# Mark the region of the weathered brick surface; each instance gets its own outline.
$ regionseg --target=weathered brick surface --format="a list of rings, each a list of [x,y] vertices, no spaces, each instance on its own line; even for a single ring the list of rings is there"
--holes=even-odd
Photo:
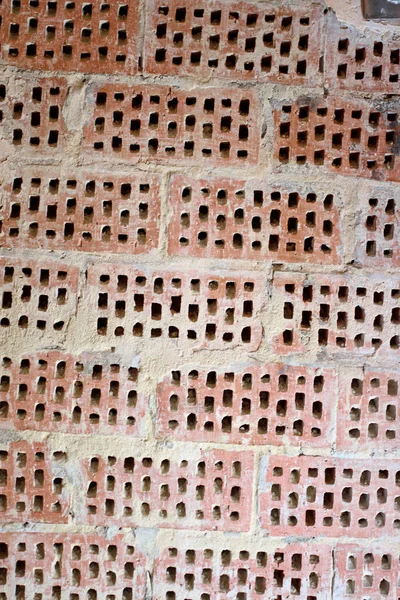
[[[400,376],[398,372],[365,370],[361,373],[353,376],[342,375],[340,384],[338,422],[338,447],[355,451],[362,448],[387,451],[400,448],[400,433],[398,407]]]
[[[234,278],[221,272],[216,276],[193,271],[189,273],[161,271],[153,273],[111,264],[91,266],[88,273],[89,288],[92,292],[90,300],[95,305],[91,307],[94,316],[93,321],[98,335],[105,336],[114,341],[120,337],[164,338],[184,338],[196,346],[216,348],[222,348],[244,345],[249,349],[256,349],[261,341],[262,329],[258,316],[262,298],[262,280],[252,274],[249,278],[236,272]]]
[[[68,455],[64,452],[51,452],[45,443],[22,441],[11,443],[7,450],[0,450],[0,522],[23,522],[68,523],[69,495],[65,488],[65,465]]]
[[[259,144],[259,102],[257,93],[252,90],[209,88],[197,88],[189,91],[158,85],[142,85],[134,86],[108,84],[94,89],[90,103],[94,107],[84,131],[84,149],[99,160],[105,157],[137,163],[147,161],[170,164],[174,162],[192,164],[200,160],[202,165],[244,165],[257,163]]]
[[[182,175],[172,177],[170,192],[170,202],[173,209],[169,226],[169,254],[200,257],[261,259],[280,261],[333,264],[340,262],[341,246],[341,231],[338,211],[333,194],[320,192],[315,194],[314,188],[306,189],[302,186],[270,186],[267,181],[219,179],[195,179]]]
[[[397,356],[400,337],[400,282],[397,277],[340,275],[303,275],[299,273],[279,273],[275,276],[274,283],[279,313],[282,320],[282,330],[275,340],[276,347],[281,353],[302,352],[307,349],[324,350],[330,353],[351,353],[355,355],[375,354],[379,356]]]
[[[335,173],[391,181],[400,181],[399,159],[397,149],[399,142],[398,128],[400,105],[398,98],[368,102],[361,99],[340,97],[336,95],[327,100],[317,97],[300,97],[294,102],[284,102],[274,107],[275,134],[274,139],[274,154],[277,164],[294,163],[298,165],[311,165],[322,166]]]
[[[3,246],[11,248],[22,247],[86,251],[140,254],[150,251],[158,246],[160,201],[159,196],[159,180],[155,175],[135,174],[117,177],[112,173],[79,172],[73,177],[61,177],[57,170],[36,168],[23,171],[5,185],[5,199],[0,215],[2,220]]]
[[[1,257],[0,261],[1,275],[0,274],[1,292],[0,326],[4,335],[17,335],[18,330],[30,334],[55,336],[61,332],[65,332],[72,316],[76,310],[78,278],[78,268],[62,262],[36,261]]]
[[[4,600],[22,598],[27,600],[52,598],[62,600],[69,598],[107,598],[115,600],[125,600],[132,599],[144,600],[146,596],[145,581],[145,564],[143,555],[133,544],[125,541],[123,535],[115,535],[107,538],[100,534],[54,533],[3,532],[0,536],[0,592]]]
[[[141,457],[127,456],[122,458],[94,456],[81,462],[83,483],[82,496],[79,501],[85,504],[77,518],[80,522],[98,525],[118,525],[124,527],[140,526],[185,529],[235,531],[248,531],[251,517],[253,470],[253,455],[251,451],[233,452],[211,449],[197,453],[197,460],[193,453],[186,459],[171,458],[165,450],[152,457]]]
[[[267,467],[261,474],[263,490],[260,494],[260,514],[262,526],[272,536],[303,536],[310,537],[318,535],[338,537],[346,536],[358,538],[390,536],[400,536],[400,473],[398,460],[378,459],[371,460],[363,459],[329,458],[305,456],[294,457],[280,456],[269,456]]]
[[[136,45],[138,33],[138,1],[111,3],[91,3],[80,0],[63,2],[3,2],[0,6],[0,30],[1,58],[6,62],[19,67],[35,69],[85,72],[134,74],[137,69],[137,56]]]
[[[47,431],[81,434],[121,434],[138,435],[143,429],[143,420],[145,412],[145,397],[137,392],[138,368],[121,365],[119,358],[87,354],[77,357],[57,351],[48,351],[24,356],[20,361],[14,361],[4,356],[0,370],[0,428],[9,429]]]
[[[293,445],[304,444],[321,447],[328,444],[332,422],[329,403],[336,394],[334,372],[330,369],[321,369],[288,366],[281,364],[271,364],[260,367],[253,367],[241,372],[221,372],[192,370],[188,372],[174,371],[158,384],[158,420],[157,427],[159,436],[190,441],[198,441],[252,444]]]
[[[192,546],[189,539],[183,547],[170,547],[163,549],[155,565],[154,591],[158,600],[168,600],[172,598],[179,600],[192,600],[203,598],[227,600],[232,597],[254,600],[261,598],[291,598],[325,600],[330,598],[329,589],[332,567],[329,547],[320,547],[298,543],[286,547],[265,551],[264,546],[260,546],[260,550],[248,550],[242,546],[233,546],[220,551],[211,547],[205,547],[204,542],[201,549]]]
[[[375,545],[360,546],[353,544],[339,544],[335,551],[335,583],[334,592],[338,598],[367,598],[373,600],[378,600],[382,598],[397,598],[400,593],[399,571],[400,561],[399,551],[390,549],[381,544]]]
[[[323,53],[321,36],[323,25],[321,6],[304,7],[264,5],[241,2],[227,3],[219,1],[192,3],[187,0],[183,2],[176,0],[151,0],[147,7],[148,14],[145,41],[145,70],[152,73],[163,74],[190,75],[194,77],[216,76],[228,79],[270,81],[288,84],[313,84],[320,80],[319,68],[320,58]]]

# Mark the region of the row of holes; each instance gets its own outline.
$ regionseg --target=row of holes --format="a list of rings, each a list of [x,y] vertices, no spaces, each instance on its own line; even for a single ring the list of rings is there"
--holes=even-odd
[[[76,1],[57,2],[57,0],[49,0],[45,3],[43,0],[29,0],[29,9],[40,9],[40,1],[44,4],[46,4],[46,11],[47,15],[52,17],[56,15],[58,9],[68,11],[76,11],[76,4],[81,7],[80,11],[84,18],[91,18],[93,11],[93,7],[96,11],[97,5],[89,2]],[[129,6],[124,4],[119,4],[117,15],[119,19],[124,20],[127,18]],[[21,7],[21,0],[11,0],[11,12],[15,14],[19,14]],[[110,11],[110,3],[101,3],[99,7],[99,13],[106,13]]]

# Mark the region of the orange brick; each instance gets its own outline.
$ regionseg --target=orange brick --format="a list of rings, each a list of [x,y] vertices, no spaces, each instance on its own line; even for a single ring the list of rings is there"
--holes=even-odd
[[[336,396],[335,374],[332,369],[319,369],[277,364],[272,364],[261,367],[252,367],[240,372],[221,372],[201,370],[174,371],[159,383],[157,392],[158,404],[158,436],[189,441],[228,443],[287,445],[329,446],[330,431],[332,426],[330,406]]]
[[[338,418],[338,447],[355,451],[363,449],[388,452],[400,448],[400,430],[398,410],[398,390],[400,382],[399,374],[395,372],[363,369],[363,373],[358,377],[346,377],[344,373],[341,378],[340,386]]]
[[[365,546],[359,546],[355,544],[338,544],[335,550],[335,580],[334,593],[336,598],[368,598],[375,600],[382,598],[397,598],[400,593],[400,584],[399,580],[400,572],[400,555],[398,550],[392,550],[386,546],[377,543]]]
[[[125,542],[122,535],[106,536],[96,534],[21,532],[3,532],[0,536],[0,572],[2,576],[0,583],[0,593],[5,600],[9,598],[48,599],[60,600],[66,598],[107,598],[115,600],[144,600],[146,596],[145,583],[145,558],[131,543]]]
[[[215,276],[211,273],[160,271],[156,273],[134,269],[127,265],[102,264],[89,267],[88,279],[90,302],[96,299],[93,322],[97,324],[97,335],[107,336],[110,342],[123,337],[168,338],[185,338],[198,346],[222,349],[243,344],[249,350],[255,350],[261,342],[262,328],[258,315],[262,299],[262,282],[260,277],[236,272],[233,277],[223,272]]]
[[[210,600],[227,600],[231,598],[254,600],[261,598],[290,598],[295,597],[301,600],[328,600],[330,596],[330,580],[332,573],[331,548],[327,546],[292,543],[282,548],[276,547],[267,551],[263,545],[259,550],[245,550],[245,544],[231,546],[221,551],[211,546],[204,546],[209,542],[204,539],[200,550],[194,541],[189,539],[175,547],[164,548],[155,565],[154,580],[155,597],[159,600],[185,600],[189,598],[206,598]]]
[[[117,525],[121,527],[141,526],[186,529],[233,531],[248,531],[250,526],[252,495],[253,465],[253,453],[249,451],[234,452],[207,449],[199,452],[197,461],[193,456],[178,461],[164,452],[158,456],[141,458],[131,457],[120,458],[95,456],[81,462],[85,512],[76,516],[79,522],[95,525]]]
[[[147,7],[148,16],[145,40],[145,71],[165,75],[190,75],[203,78],[214,76],[227,79],[269,81],[287,84],[314,84],[320,81],[319,67],[320,57],[323,53],[321,36],[323,19],[321,8],[315,5],[307,8],[264,4],[260,5],[238,2],[228,4],[218,1],[192,3],[187,0],[152,0]]]
[[[260,514],[262,526],[272,536],[324,536],[366,538],[389,536],[399,537],[400,531],[400,473],[398,460],[379,459],[331,458],[304,456],[295,457],[281,456],[271,456],[267,458],[268,465],[261,475],[263,487],[267,483],[267,488],[260,492]]]
[[[120,253],[140,254],[150,251],[158,245],[160,201],[159,194],[159,178],[153,175],[141,174],[122,176],[99,174],[91,172],[79,172],[72,178],[60,177],[59,172],[52,169],[37,168],[25,169],[5,186],[6,197],[1,211],[3,234],[3,245],[7,247],[22,247]]]
[[[338,174],[358,176],[379,180],[400,181],[399,160],[396,149],[399,143],[398,124],[400,105],[398,99],[389,98],[382,101],[369,102],[359,99],[348,99],[337,96],[327,100],[317,97],[300,97],[294,103],[284,102],[274,107],[275,134],[274,139],[274,156],[278,164],[296,163],[300,165],[310,164],[319,166],[323,165],[329,170]]]
[[[62,262],[26,260],[2,257],[0,261],[0,279],[2,290],[0,316],[0,326],[4,331],[4,335],[16,335],[18,328],[29,333],[45,332],[58,333],[66,330],[71,316],[76,310],[78,282],[78,268]]]
[[[330,193],[318,193],[303,186],[269,185],[266,181],[221,179],[196,179],[183,175],[174,175],[171,182],[170,201],[173,210],[169,226],[169,253],[201,258],[222,258],[261,259],[294,262],[333,264],[340,262],[341,244],[339,215],[334,195]]]
[[[7,2],[0,5],[0,40],[2,49],[1,56],[4,61],[15,66],[34,69],[102,73],[112,73],[135,74],[137,70],[137,58],[136,43],[138,35],[138,0],[126,2],[93,4],[80,0],[61,2]]]
[[[150,85],[129,86],[122,84],[108,84],[94,89],[90,103],[94,105],[93,112],[84,130],[84,149],[100,160],[104,157],[136,163],[146,161],[171,164],[175,162],[189,164],[202,161],[201,165],[244,165],[257,163],[259,146],[259,103],[257,94],[251,90],[208,88],[197,88],[189,92],[168,86]]]
[[[379,275],[355,276],[351,274],[335,275],[305,275],[298,273],[276,273],[274,280],[274,287],[279,309],[279,316],[283,318],[284,328],[282,332],[275,340],[275,346],[282,353],[303,352],[310,347],[321,350],[325,348],[329,353],[340,353],[344,356],[350,352],[360,355],[395,355],[400,343],[400,281],[395,277],[383,277]]]
[[[6,429],[31,430],[61,432],[80,434],[120,434],[139,435],[143,430],[142,424],[146,408],[144,394],[138,394],[137,389],[138,370],[133,367],[126,367],[118,362],[118,357],[91,354],[87,353],[77,357],[57,351],[49,351],[26,355],[18,362],[4,357],[1,370],[0,401],[0,427]]]
[[[64,487],[65,469],[67,454],[63,452],[51,452],[45,443],[21,441],[11,443],[8,449],[0,451],[0,522],[21,522],[68,523],[69,498]]]

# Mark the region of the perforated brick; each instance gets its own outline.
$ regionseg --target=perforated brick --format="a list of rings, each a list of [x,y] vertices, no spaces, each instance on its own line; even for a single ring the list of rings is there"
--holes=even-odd
[[[248,531],[251,515],[253,468],[253,455],[251,451],[233,452],[207,449],[190,455],[187,459],[172,458],[166,451],[156,456],[140,458],[131,456],[123,458],[93,456],[82,461],[83,488],[82,493],[85,506],[77,517],[80,522],[98,525],[117,525],[121,527],[143,526],[170,527],[177,529],[185,529],[233,531]]]
[[[201,598],[209,600],[226,600],[233,598],[246,600],[294,598],[301,600],[328,600],[330,596],[330,580],[332,567],[329,547],[292,543],[283,548],[250,550],[243,549],[244,544],[237,544],[221,551],[206,545],[208,541],[203,541],[202,547],[190,540],[186,540],[185,544],[173,545],[163,550],[155,565],[154,585],[155,595],[159,600],[197,600]]]
[[[261,475],[263,487],[267,483],[267,489],[260,492],[260,514],[262,526],[273,536],[319,535],[340,537],[345,536],[362,538],[400,535],[400,473],[398,460],[383,459],[331,458],[300,456],[296,457],[278,456],[269,456],[267,470]]]
[[[69,497],[65,489],[65,465],[67,458],[66,453],[59,451],[51,452],[45,443],[20,441],[11,443],[6,450],[0,450],[0,522],[24,522],[67,523],[68,519]]]
[[[197,88],[190,91],[181,90],[167,86],[147,85],[132,86],[109,84],[93,90],[93,112],[84,130],[84,149],[101,160],[103,156],[135,163],[145,161],[165,163],[178,162],[208,165],[245,165],[257,162],[259,145],[259,103],[257,94],[252,90],[204,88]]]
[[[270,186],[266,181],[221,179],[196,179],[182,175],[177,175],[172,178],[170,190],[170,203],[173,209],[169,226],[169,254],[200,257],[260,259],[331,264],[339,262],[341,253],[340,222],[334,196],[330,193],[316,193],[312,188],[306,189],[302,186]]]
[[[400,263],[400,244],[399,240],[400,218],[400,195],[398,190],[394,188],[372,186],[367,190],[359,193],[355,251],[357,261],[362,265],[370,267],[398,267]]]
[[[6,247],[23,247],[90,251],[138,254],[148,252],[158,245],[160,201],[158,177],[146,174],[136,174],[117,177],[113,174],[107,175],[79,171],[70,178],[60,177],[58,171],[36,168],[23,170],[18,177],[14,177],[5,187],[5,200],[0,215],[2,219],[3,243]]]
[[[223,372],[195,370],[174,371],[160,382],[157,389],[158,405],[158,436],[191,441],[285,445],[305,444],[315,446],[329,445],[329,433],[331,425],[331,413],[330,406],[336,396],[335,377],[332,369],[319,369],[271,364],[260,367],[252,367],[240,372]]]
[[[329,87],[333,88],[362,91],[393,93],[398,93],[400,69],[400,36],[386,31],[383,36],[380,32],[369,30],[362,32],[353,27],[337,21],[334,15],[330,15],[327,26],[326,63],[325,76]]]
[[[274,140],[274,154],[278,164],[296,163],[301,166],[306,164],[323,166],[334,173],[372,178],[379,180],[400,181],[399,159],[397,149],[399,142],[398,126],[399,122],[400,103],[397,98],[369,101],[341,98],[336,95],[327,100],[316,97],[300,97],[294,103],[284,102],[274,108],[275,131]]]
[[[400,337],[400,282],[397,277],[382,276],[375,274],[367,276],[356,276],[350,273],[341,275],[305,275],[297,273],[276,273],[274,280],[275,295],[279,306],[279,314],[283,324],[282,330],[275,340],[276,347],[281,353],[302,352],[311,346],[320,351],[348,353],[387,355],[395,356],[399,349]]]
[[[97,599],[118,600],[144,600],[146,596],[145,583],[145,563],[143,555],[132,543],[125,542],[122,535],[107,536],[106,538],[99,534],[21,532],[15,533],[3,532],[0,537],[0,592],[2,600],[39,600],[43,599],[62,600]]]
[[[0,370],[0,428],[13,429],[95,434],[122,434],[137,435],[144,430],[142,426],[146,408],[145,397],[137,392],[138,369],[120,364],[117,356],[96,355],[87,353],[77,357],[57,351],[50,351],[26,355],[20,360],[13,360],[4,356]]]
[[[217,1],[192,3],[188,1],[170,0],[152,0],[149,4],[145,43],[145,68],[148,72],[166,75],[191,75],[195,77],[208,77],[213,76],[230,79],[271,81],[288,84],[311,84],[319,81],[319,63],[322,52],[321,32],[322,28],[322,13],[319,6],[304,8],[290,6],[258,5],[241,2],[227,3]]]
[[[3,336],[16,335],[18,329],[27,331],[31,333],[45,332],[50,333],[65,331],[70,320],[76,309],[78,280],[78,268],[62,262],[24,260],[1,257],[0,262],[0,281],[2,287],[0,317],[0,327],[3,331]]]
[[[400,558],[399,551],[375,544],[368,545],[364,547],[353,544],[338,544],[335,550],[335,584],[334,589],[335,597],[365,600],[380,600],[384,598],[398,598],[400,594]]]
[[[137,60],[136,43],[138,35],[138,1],[107,3],[109,2],[90,3],[83,0],[67,1],[46,1],[32,0],[22,3],[18,0],[11,0],[0,5],[0,28],[1,56],[4,61],[16,66],[34,69],[104,73],[112,73],[119,72],[132,75],[137,71]]]
[[[29,152],[50,154],[63,149],[66,129],[62,111],[67,94],[67,81],[63,78],[41,78],[36,81],[21,79],[17,79],[16,87],[19,91],[20,95],[15,90],[10,92],[8,88],[9,84],[5,81],[0,84],[0,135],[17,149],[22,149]]]
[[[365,369],[362,373],[352,376],[342,373],[339,398],[338,423],[338,447],[352,450],[367,449],[374,451],[388,451],[400,448],[400,429],[398,409],[400,374],[395,372],[385,371],[377,371]]]
[[[201,347],[225,348],[243,344],[249,350],[257,348],[261,340],[262,328],[258,314],[261,302],[262,283],[258,276],[247,276],[238,272],[232,277],[220,272],[219,277],[211,274],[160,271],[156,273],[141,271],[122,265],[102,264],[89,268],[88,275],[89,292],[93,310],[93,324],[99,336],[107,336],[113,341],[124,337],[129,340],[133,337],[173,339],[184,338]]]

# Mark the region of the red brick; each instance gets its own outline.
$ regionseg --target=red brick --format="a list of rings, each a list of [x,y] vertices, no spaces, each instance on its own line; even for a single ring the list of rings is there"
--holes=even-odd
[[[358,214],[356,234],[355,253],[356,260],[363,266],[380,268],[400,267],[400,244],[399,239],[400,215],[399,211],[400,201],[400,195],[395,187],[371,186],[368,190],[359,193],[357,209]]]
[[[399,374],[395,372],[363,369],[363,372],[353,377],[342,374],[340,385],[338,419],[338,447],[355,451],[362,449],[368,449],[372,451],[388,451],[400,448],[400,428],[398,410],[398,389],[400,382]]]
[[[189,1],[171,0],[152,0],[147,9],[148,16],[145,39],[145,70],[152,73],[167,75],[190,75],[203,78],[214,76],[227,79],[269,81],[287,84],[315,84],[320,81],[319,67],[320,57],[323,53],[322,46],[322,12],[319,6],[304,8],[290,6],[260,5],[238,2],[228,4],[219,1],[199,2],[194,5]]]
[[[2,138],[10,143],[17,149],[37,153],[54,154],[54,152],[63,150],[65,137],[67,132],[62,112],[67,93],[67,81],[63,78],[50,77],[27,81],[19,78],[16,81],[16,87],[20,89],[21,95],[17,96],[17,91],[9,92],[8,83],[0,84],[0,133]]]
[[[0,261],[0,280],[2,288],[2,297],[0,313],[0,327],[5,330],[4,334],[15,335],[19,328],[29,333],[48,330],[52,330],[58,333],[66,330],[71,316],[76,311],[78,280],[78,268],[62,262],[26,260],[2,257]]]
[[[233,531],[248,531],[251,517],[253,466],[253,452],[234,452],[207,449],[193,452],[187,459],[179,460],[164,452],[152,457],[128,457],[120,458],[95,456],[81,462],[86,514],[77,514],[78,522],[96,525],[117,525],[121,527],[143,526],[152,527],[172,527],[176,529],[187,529]]]
[[[343,599],[367,598],[371,600],[379,600],[383,598],[397,598],[400,593],[400,583],[399,579],[400,573],[400,556],[399,551],[389,549],[387,545],[383,546],[375,543],[364,547],[353,544],[338,544],[335,551],[335,584],[334,589],[335,597]]]
[[[21,247],[103,252],[139,254],[150,251],[158,245],[160,201],[159,192],[159,177],[146,174],[133,174],[117,176],[78,171],[72,178],[60,177],[59,170],[40,168],[26,168],[6,184],[5,201],[0,214],[3,224],[3,245],[7,247]]]
[[[75,533],[3,532],[0,536],[0,595],[4,600],[22,598],[29,600],[94,598],[116,600],[144,600],[146,596],[145,583],[145,561],[143,556],[131,543],[125,542],[122,535],[106,536],[91,533],[79,534]]]
[[[169,226],[169,253],[201,258],[222,258],[261,259],[297,262],[332,264],[340,262],[341,244],[339,215],[333,194],[317,193],[303,186],[269,185],[266,181],[221,179],[196,179],[182,175],[174,175],[171,182],[170,203],[173,209]]]
[[[353,352],[359,355],[395,355],[399,348],[400,332],[400,280],[396,277],[386,277],[375,274],[367,276],[355,276],[351,273],[340,275],[306,275],[298,273],[277,273],[274,278],[274,290],[279,308],[279,316],[283,317],[284,329],[275,339],[275,346],[281,353],[302,352],[313,346],[320,350],[324,349],[330,353],[345,353]]]
[[[262,367],[252,367],[240,372],[219,372],[202,370],[174,371],[160,382],[157,389],[158,407],[157,436],[189,441],[201,441],[223,443],[289,445],[329,446],[330,431],[332,426],[330,406],[336,396],[335,372],[331,369],[319,369],[278,364],[268,364]]]
[[[299,165],[311,164],[319,166],[323,165],[329,170],[337,174],[360,176],[379,180],[400,181],[399,160],[396,149],[399,142],[398,123],[400,104],[398,100],[393,98],[368,102],[360,99],[348,99],[337,96],[324,100],[318,97],[299,97],[294,103],[284,102],[274,108],[275,133],[274,152],[276,162],[283,164],[295,162]]]
[[[136,43],[138,35],[138,0],[121,3],[102,3],[98,5],[88,3],[83,0],[76,0],[72,2],[54,2],[4,3],[0,8],[1,23],[0,27],[1,57],[7,63],[24,68],[47,70],[92,72],[97,73],[112,73],[135,74],[137,70],[137,58]]]
[[[96,301],[97,334],[108,337],[113,343],[118,338],[126,337],[165,338],[186,338],[199,346],[221,349],[243,344],[249,350],[255,350],[261,342],[262,328],[258,315],[262,299],[262,282],[260,277],[236,272],[234,277],[221,271],[217,277],[210,273],[161,271],[157,273],[137,270],[125,265],[101,264],[89,268],[88,275],[90,302]]]
[[[211,88],[197,88],[187,91],[168,86],[150,85],[129,86],[122,84],[107,84],[93,90],[94,97],[89,102],[95,106],[84,130],[84,149],[101,160],[103,156],[134,163],[146,161],[170,164],[175,163],[213,165],[244,165],[257,163],[259,144],[259,103],[257,94],[251,90]]]
[[[330,596],[330,582],[332,574],[331,547],[312,544],[292,543],[282,548],[278,547],[266,550],[264,545],[257,550],[253,547],[247,551],[243,542],[220,551],[211,546],[205,546],[209,542],[203,539],[200,549],[197,541],[190,539],[176,547],[172,544],[169,548],[165,548],[155,563],[154,586],[155,597],[159,600],[196,600],[200,598],[211,600],[227,600],[232,598],[251,600],[262,598],[297,598],[301,600],[328,600]]]
[[[385,30],[384,35],[377,31],[369,30],[362,32],[351,26],[338,22],[335,16],[331,13],[327,26],[326,63],[325,77],[328,86],[333,89],[340,89],[367,92],[398,93],[400,69],[400,45],[398,36]]]
[[[51,452],[45,443],[21,441],[11,443],[7,450],[0,451],[0,522],[23,522],[68,523],[69,498],[64,487],[65,467],[67,456],[65,452]]]
[[[145,396],[137,392],[138,369],[121,365],[117,357],[86,353],[77,357],[57,351],[49,351],[26,355],[19,361],[12,361],[8,358],[4,358],[1,370],[0,403],[0,428],[8,429],[50,431],[80,434],[128,434],[132,436],[139,435],[143,430],[143,421],[146,409]]]
[[[260,491],[260,514],[262,527],[273,536],[347,536],[357,538],[392,536],[398,537],[400,533],[400,473],[398,460],[378,459],[371,460],[365,459],[300,456],[296,457],[280,456],[269,456],[267,470],[260,475],[264,480],[261,484],[265,491]]]

